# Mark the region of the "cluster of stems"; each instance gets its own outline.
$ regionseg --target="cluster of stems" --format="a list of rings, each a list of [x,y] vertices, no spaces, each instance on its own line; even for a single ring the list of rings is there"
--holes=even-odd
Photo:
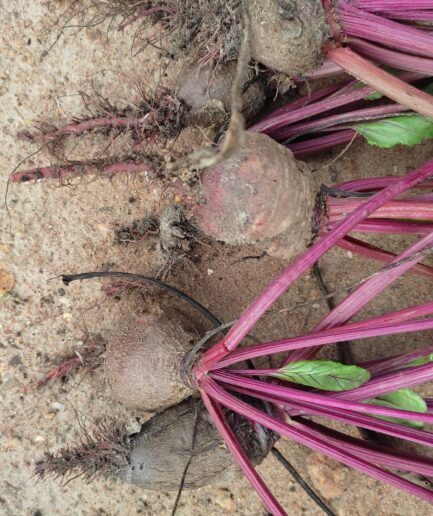
[[[403,80],[378,67],[383,65],[412,72],[431,75],[433,66],[433,35],[427,30],[433,19],[433,10],[429,2],[419,1],[408,2],[400,1],[395,2],[368,0],[322,0],[326,11],[334,42],[325,51],[327,58],[334,64],[400,104],[427,116],[433,117],[433,102],[430,96]],[[336,68],[326,63],[325,70]],[[321,76],[320,70],[314,75]]]
[[[208,410],[228,447],[271,514],[287,514],[249,461],[225,419],[224,408],[232,410],[259,424],[355,469],[433,503],[433,492],[394,471],[433,476],[433,460],[418,454],[401,452],[385,446],[368,443],[309,420],[308,416],[317,416],[370,430],[429,447],[433,447],[433,433],[427,430],[410,427],[378,418],[385,417],[433,423],[433,404],[428,405],[426,414],[369,404],[366,400],[426,382],[433,379],[433,363],[406,367],[411,360],[430,355],[432,347],[426,347],[405,355],[393,356],[362,365],[370,371],[371,379],[361,387],[341,392],[314,391],[285,385],[271,376],[277,370],[234,369],[230,366],[255,358],[285,353],[284,364],[312,358],[325,345],[397,334],[417,332],[433,329],[433,301],[356,322],[349,322],[366,305],[400,277],[418,265],[425,252],[433,247],[433,230],[425,231],[418,240],[390,262],[395,266],[387,267],[360,284],[306,335],[236,349],[261,318],[289,287],[330,249],[380,210],[391,210],[393,200],[406,193],[413,187],[428,184],[433,174],[433,161],[401,178],[374,180],[369,185],[360,180],[356,185],[348,183],[341,188],[369,189],[372,195],[352,206],[350,213],[340,220],[333,220],[331,225],[318,241],[290,265],[253,301],[226,335],[203,355],[194,368],[194,378]],[[245,401],[245,396],[269,402],[276,409],[273,414],[259,409]],[[241,400],[237,394],[245,395]]]

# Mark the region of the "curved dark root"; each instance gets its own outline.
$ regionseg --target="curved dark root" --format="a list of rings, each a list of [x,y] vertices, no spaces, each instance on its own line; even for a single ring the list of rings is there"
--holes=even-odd
[[[118,425],[107,422],[100,422],[91,433],[86,431],[79,444],[73,447],[65,447],[59,450],[56,454],[46,453],[44,459],[36,463],[35,470],[35,475],[41,480],[49,476],[53,476],[65,482],[66,477],[70,477],[67,482],[78,477],[82,477],[89,482],[100,477],[111,479],[116,478],[118,472],[128,464],[127,458],[130,451],[130,438],[123,425]],[[79,472],[76,476],[71,476],[75,472]]]

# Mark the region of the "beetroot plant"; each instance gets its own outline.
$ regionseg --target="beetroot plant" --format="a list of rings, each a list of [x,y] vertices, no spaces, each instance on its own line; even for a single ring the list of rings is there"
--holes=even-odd
[[[355,340],[433,330],[433,302],[428,302],[355,322],[349,322],[364,307],[405,273],[413,269],[433,247],[433,231],[425,232],[422,237],[401,253],[388,265],[362,282],[308,333],[296,337],[238,347],[280,296],[330,249],[367,218],[398,196],[428,180],[433,175],[433,161],[401,178],[395,178],[356,207],[291,264],[250,305],[219,342],[202,353],[201,349],[209,335],[185,352],[185,329],[176,326],[171,316],[169,321],[156,320],[141,333],[137,324],[128,325],[113,336],[113,352],[108,353],[107,381],[110,385],[114,373],[128,388],[122,388],[122,404],[136,407],[137,394],[127,389],[142,389],[143,379],[136,367],[138,355],[144,351],[133,342],[144,343],[153,381],[144,389],[158,389],[158,378],[163,380],[167,394],[162,402],[165,407],[174,404],[156,417],[137,434],[130,436],[117,432],[114,440],[104,432],[75,449],[63,449],[58,456],[48,456],[37,466],[40,476],[50,473],[65,475],[77,469],[92,478],[98,474],[121,479],[151,488],[176,488],[167,471],[183,472],[189,486],[195,486],[204,463],[200,455],[214,438],[199,435],[192,422],[191,410],[202,411],[191,402],[179,402],[179,392],[200,393],[212,421],[242,470],[249,479],[271,514],[287,514],[253,466],[267,454],[276,433],[286,437],[432,503],[433,492],[410,478],[414,476],[432,476],[433,461],[420,454],[403,452],[387,446],[369,443],[310,420],[311,415],[369,430],[428,447],[433,446],[433,434],[422,427],[433,422],[429,402],[410,389],[433,378],[432,346],[426,347],[409,353],[351,365],[315,358],[322,346]],[[167,361],[160,359],[159,348],[146,344],[157,323],[159,333],[166,335],[167,343],[183,341],[180,352]],[[276,355],[285,356],[278,367],[259,369],[252,365],[255,358]],[[63,277],[66,282],[89,277],[114,275],[121,278],[122,273],[93,273]],[[200,444],[189,460],[178,461],[178,454],[185,456],[185,450],[194,450],[195,438]],[[155,456],[152,450],[152,435],[165,444]],[[245,418],[246,432],[233,420]],[[162,453],[169,453],[164,466],[158,465]],[[174,432],[178,437],[175,444],[166,438]],[[215,478],[227,467],[215,466]],[[147,473],[157,469],[154,484]],[[161,426],[160,421],[173,420],[177,423]],[[216,327],[212,335],[228,326]],[[194,460],[194,466],[188,478],[188,469]],[[177,428],[185,423],[189,430]],[[123,378],[117,373],[123,367]],[[179,390],[179,381],[185,385]]]

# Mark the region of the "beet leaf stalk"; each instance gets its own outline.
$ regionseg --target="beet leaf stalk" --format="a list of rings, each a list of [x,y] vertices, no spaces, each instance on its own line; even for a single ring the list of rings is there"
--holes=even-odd
[[[433,448],[433,433],[423,428],[425,424],[433,424],[433,416],[426,401],[410,388],[433,380],[433,361],[430,347],[397,356],[385,358],[369,363],[349,365],[315,359],[315,355],[322,346],[362,339],[423,331],[433,329],[433,301],[357,322],[348,322],[366,305],[402,275],[412,270],[433,246],[433,231],[426,228],[421,238],[393,259],[391,264],[364,281],[307,334],[278,341],[251,345],[238,350],[237,346],[285,290],[334,245],[338,245],[359,224],[365,224],[372,213],[382,210],[389,216],[391,210],[405,200],[392,201],[417,185],[430,187],[433,166],[432,162],[401,178],[374,178],[354,181],[341,185],[341,192],[350,192],[354,186],[359,193],[370,192],[368,197],[353,197],[347,215],[341,213],[341,218],[332,222],[317,242],[283,272],[246,310],[228,333],[199,360],[193,371],[195,381],[218,428],[242,469],[253,484],[266,507],[274,514],[285,514],[242,456],[240,443],[224,430],[223,406],[269,429],[325,454],[355,469],[433,503],[433,491],[410,480],[410,475],[433,475],[433,461],[421,455],[407,454],[385,446],[370,446],[357,439],[309,421],[309,416],[320,416],[326,420],[337,421]],[[279,353],[287,357],[279,367],[268,369],[239,368],[239,363]],[[245,401],[250,398],[272,403],[278,415],[269,414]],[[408,205],[415,199],[430,200],[430,194],[414,194]],[[403,478],[398,472],[408,472],[409,478]],[[393,220],[385,218],[387,223],[394,224]]]
[[[293,151],[296,157],[304,157],[333,147],[340,144],[346,144],[357,138],[364,138],[369,144],[385,148],[389,148],[399,145],[413,146],[433,137],[433,123],[431,119],[417,113],[402,105],[390,101],[381,94],[357,81],[343,81],[332,87],[322,88],[311,94],[299,98],[273,111],[249,129],[255,132],[264,132]],[[411,82],[421,78],[418,74],[406,73],[402,77]],[[432,94],[432,85],[422,86],[427,93]]]
[[[404,3],[398,4],[396,10],[398,21],[394,19],[393,8],[379,8],[379,1],[374,8],[362,2],[357,2],[322,0],[324,5],[335,44],[329,46],[325,53],[329,59],[346,71],[400,104],[429,117],[433,117],[433,101],[427,94],[378,67],[378,65],[390,65],[398,69],[424,72],[431,70],[433,50],[433,36],[428,32],[411,24],[416,7]],[[427,17],[428,10],[421,9]],[[408,18],[404,17],[408,10]]]

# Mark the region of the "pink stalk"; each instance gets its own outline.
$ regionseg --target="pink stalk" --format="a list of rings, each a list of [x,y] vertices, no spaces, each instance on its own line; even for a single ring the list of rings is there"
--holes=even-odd
[[[392,11],[383,12],[382,14],[388,18],[397,19],[405,21],[422,22],[433,22],[433,10],[427,11],[423,11],[409,10],[404,12]],[[420,30],[429,29],[429,27],[418,26],[417,28]]]
[[[356,8],[372,12],[394,11],[399,12],[404,12],[411,9],[418,10],[429,10],[433,9],[431,0],[351,0],[352,5]]]
[[[374,88],[368,87],[364,87],[356,89],[320,100],[310,105],[289,110],[290,104],[284,112],[282,107],[276,113],[271,113],[266,119],[261,121],[249,128],[250,131],[259,132],[267,134],[271,133],[291,123],[299,121],[325,112],[363,99],[375,92]]]
[[[340,1],[338,11],[338,19],[342,27],[342,31],[345,35],[358,37],[376,42],[380,44],[401,50],[404,52],[429,57],[433,56],[433,39],[430,34],[394,21],[357,9],[345,1]]]
[[[288,401],[271,394],[233,386],[229,390],[251,396],[272,403],[277,406],[284,407],[289,414],[301,415],[314,415],[323,417],[370,430],[427,446],[433,448],[433,434],[425,431],[406,427],[400,424],[387,421],[386,422],[371,416],[356,413],[309,403],[303,403],[293,400]]]
[[[279,130],[272,137],[278,141],[282,141],[287,139],[297,137],[312,132],[318,131],[326,128],[330,128],[340,124],[344,124],[394,117],[401,113],[408,111],[406,107],[393,104],[390,105],[370,107],[330,116],[319,119],[290,126]]]
[[[314,348],[329,344],[367,338],[428,330],[433,328],[433,319],[424,319],[426,320],[393,323],[387,322],[380,324],[369,324],[371,320],[367,320],[357,323],[348,324],[322,331],[318,331],[303,336],[290,338],[272,342],[250,346],[232,352],[211,366],[210,369],[215,370],[221,369],[242,361],[268,355],[298,350]]]
[[[272,119],[273,117],[281,115],[305,107],[322,99],[340,91],[341,89],[349,84],[353,84],[357,81],[351,80],[347,80],[339,83],[327,86],[316,91],[310,94],[290,102],[281,107],[274,110],[270,113],[261,119],[261,121]]]
[[[337,243],[337,246],[348,251],[355,253],[361,256],[388,264],[393,262],[396,258],[396,254],[382,249],[357,239],[346,236]],[[422,264],[416,264],[410,272],[433,279],[433,268]]]
[[[357,364],[360,366],[368,369],[370,373],[373,377],[379,375],[400,369],[407,368],[409,363],[414,360],[419,358],[423,358],[433,354],[433,346],[421,348],[410,353],[397,355],[383,359]],[[429,314],[430,312],[430,307],[433,306],[433,303],[428,303],[424,306],[429,307]]]
[[[401,179],[395,176],[384,176],[382,177],[374,177],[362,179],[357,179],[345,182],[338,185],[337,186],[338,189],[346,191],[353,191],[360,192],[364,191],[381,189],[395,183]],[[424,180],[417,185],[417,188],[433,188],[433,180]]]
[[[431,96],[383,70],[378,67],[357,54],[348,48],[330,48],[327,52],[328,57],[334,61],[355,77],[372,87],[374,91],[378,91],[394,101],[426,116],[433,117],[433,100]]]
[[[402,200],[390,201],[373,213],[374,218],[393,218],[419,220],[433,220],[433,202],[416,202],[410,199],[404,199]],[[330,222],[334,222],[352,211],[361,204],[365,202],[365,199],[353,198],[346,198],[340,199],[329,196],[327,200],[328,214]]]
[[[311,154],[334,148],[336,145],[347,144],[354,140],[360,136],[352,128],[347,130],[339,131],[326,136],[314,138],[309,140],[288,144],[287,146],[293,153],[296,158],[303,158],[311,155]]]
[[[396,220],[387,220],[370,218],[357,225],[354,231],[358,232],[369,233],[400,234],[413,234],[424,235],[433,231],[433,223],[425,222],[400,221]],[[333,224],[331,224],[330,229],[333,229]]]
[[[350,319],[375,297],[422,259],[421,255],[416,258],[370,278],[353,291],[322,320],[319,324],[315,326],[314,331],[322,330],[330,327],[342,325]],[[433,232],[428,234],[411,246],[398,256],[396,261],[403,260],[430,247],[433,243]],[[290,356],[289,361],[303,360],[312,357],[319,348],[314,349],[296,351]]]
[[[295,422],[301,427],[303,432],[320,437],[326,437],[327,440],[347,451],[361,457],[369,462],[387,467],[433,477],[433,459],[383,446],[378,445],[371,441],[367,442],[361,439],[350,436],[312,421],[306,420]]]
[[[121,162],[109,164],[85,163],[75,163],[68,165],[63,165],[44,167],[39,167],[27,170],[15,172],[10,177],[10,182],[26,182],[34,180],[50,178],[56,178],[61,179],[69,177],[78,177],[86,175],[99,173],[105,176],[112,176],[119,173],[150,172],[154,172],[154,166],[148,161],[144,161],[140,163],[128,162]]]
[[[298,258],[251,303],[225,337],[221,341],[208,351],[204,355],[197,366],[196,371],[198,376],[211,369],[215,364],[229,353],[234,350],[261,317],[289,287],[299,277],[334,245],[359,223],[391,199],[406,191],[430,176],[433,172],[433,160],[422,167],[399,179],[371,197],[368,201],[357,208],[333,229],[314,244],[303,255]]]
[[[399,389],[406,388],[426,382],[433,378],[433,363],[428,363],[423,365],[406,368],[396,371],[391,371],[371,380],[366,384],[353,390],[336,393],[332,393],[329,397],[337,397],[340,399],[357,401],[380,396]]]
[[[355,49],[366,57],[371,59],[384,65],[391,66],[403,70],[421,73],[433,74],[433,59],[410,55],[383,48],[361,39],[357,38],[350,38],[347,42],[351,48]]]
[[[272,514],[283,516],[287,514],[277,501],[250,462],[242,448],[234,433],[228,424],[224,415],[220,407],[215,401],[211,400],[206,392],[202,391],[201,394],[205,405],[212,418],[214,423],[232,454],[246,476],[251,483],[266,507]]]
[[[433,503],[433,492],[425,488],[412,483],[398,476],[371,464],[345,451],[334,445],[329,443],[324,439],[320,439],[302,432],[295,422],[290,425],[279,420],[245,403],[226,392],[209,378],[203,378],[203,387],[210,396],[218,401],[222,404],[247,418],[265,426],[272,430],[292,439],[301,444],[306,445],[312,449],[325,454],[357,470],[368,474],[374,478],[388,483],[400,489],[405,490],[414,495]]]
[[[313,71],[306,74],[301,77],[301,79],[314,80],[325,78],[344,73],[344,70],[339,66],[334,63],[330,60],[326,59],[322,65]]]
[[[363,403],[354,400],[371,398],[418,383],[422,383],[433,378],[433,364],[428,364],[412,368],[410,372],[414,369],[423,369],[423,372],[413,373],[405,384],[397,372],[389,375],[393,379],[388,382],[384,380],[380,384],[380,379],[374,380],[359,388],[352,391],[344,391],[327,395],[305,391],[250,378],[243,377],[230,372],[211,372],[211,377],[226,384],[247,388],[253,391],[273,395],[284,401],[290,402],[294,401],[300,403],[313,404],[323,407],[329,407],[333,409],[338,409],[348,412],[357,412],[409,420],[413,419],[427,423],[433,424],[433,414],[410,411]]]

